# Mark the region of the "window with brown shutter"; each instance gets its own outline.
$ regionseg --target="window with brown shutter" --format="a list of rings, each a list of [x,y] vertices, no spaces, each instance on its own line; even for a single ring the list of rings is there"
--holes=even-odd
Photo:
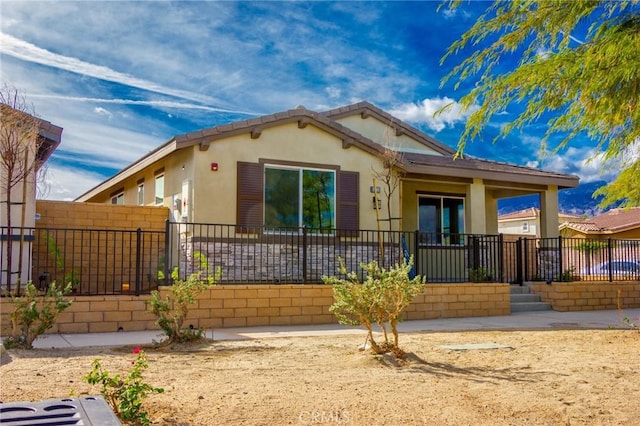
[[[237,162],[237,224],[244,227],[264,227],[264,194],[265,190],[264,175],[264,163]],[[358,231],[359,172],[341,171],[337,170],[336,189],[336,228],[340,229],[342,235],[349,235],[353,233],[343,231]]]
[[[263,195],[264,191],[263,182],[263,165],[259,163],[237,162],[237,224],[242,226],[251,227],[263,227]]]
[[[359,187],[359,173],[348,171],[338,171],[338,198],[337,202],[338,206],[337,213],[337,228],[342,231],[341,235],[347,235],[352,233],[344,231],[355,231],[359,229],[358,213]]]

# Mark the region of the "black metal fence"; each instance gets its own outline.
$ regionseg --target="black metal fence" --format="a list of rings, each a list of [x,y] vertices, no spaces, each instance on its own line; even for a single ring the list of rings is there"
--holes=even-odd
[[[384,266],[390,266],[414,256],[414,273],[424,276],[430,282],[503,281],[502,236],[434,234],[415,232],[364,230],[350,231],[335,229],[319,229],[303,228],[271,230],[260,227],[251,228],[231,225],[196,223],[181,223],[172,225],[169,239],[172,263],[165,273],[184,278],[192,273],[199,271],[205,275],[214,274],[219,268],[221,272],[219,282],[224,283],[322,283],[322,276],[338,275],[339,258],[343,260],[348,271],[362,271],[361,264],[374,260]]]
[[[2,269],[0,273],[0,288],[9,289],[8,282],[15,282],[17,277],[22,282],[32,281],[37,287],[44,288],[51,282],[71,284],[74,294],[79,295],[133,294],[137,295],[147,293],[156,288],[160,281],[158,272],[163,269],[162,261],[165,255],[166,231],[125,230],[50,228],[13,228],[13,235],[23,235],[21,245],[20,238],[14,238],[12,245],[12,262],[8,263],[8,245],[4,241],[0,248],[2,259]],[[28,253],[28,260],[25,255],[21,263],[28,262],[31,266],[25,273],[17,261],[19,250]],[[7,230],[3,227],[1,235],[7,235]]]
[[[197,270],[206,276],[221,270],[220,283],[320,283],[324,275],[337,275],[339,259],[343,260],[348,271],[362,271],[360,264],[375,260],[381,265],[389,266],[413,256],[413,273],[426,276],[427,282],[452,283],[474,281],[520,283],[533,280],[552,281],[599,280],[640,280],[640,240],[607,240],[558,238],[538,239],[534,238],[506,239],[502,235],[436,234],[413,232],[366,230],[352,231],[302,228],[271,230],[260,227],[250,228],[233,225],[167,222],[165,231],[14,228],[13,254],[10,266],[8,260],[6,228],[2,228],[0,287],[6,289],[8,282],[14,281],[18,273],[16,245],[22,244],[23,252],[20,262],[32,266],[20,276],[22,283],[30,280],[42,288],[50,282],[71,283],[77,295],[145,294],[176,277],[183,279]]]
[[[514,254],[517,281],[613,281],[640,280],[640,240],[624,239],[591,239],[558,237],[534,239],[523,238],[505,245],[505,249]]]

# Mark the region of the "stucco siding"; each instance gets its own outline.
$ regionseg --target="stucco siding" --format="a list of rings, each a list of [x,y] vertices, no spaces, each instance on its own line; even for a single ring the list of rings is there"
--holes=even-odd
[[[264,130],[258,139],[252,139],[248,133],[216,141],[210,147],[207,151],[196,151],[194,159],[194,198],[198,204],[194,204],[193,221],[199,222],[233,224],[236,220],[237,161],[254,162],[264,161],[287,162],[294,164],[337,166],[344,171],[355,171],[360,173],[359,203],[360,227],[364,229],[372,229],[376,227],[375,212],[372,206],[372,195],[368,189],[372,185],[373,169],[383,170],[379,160],[367,153],[355,147],[344,149],[341,140],[311,125],[300,130],[295,122]],[[211,171],[211,163],[217,163],[218,171]],[[397,212],[397,198],[393,209]]]
[[[361,134],[383,146],[387,146],[398,147],[401,151],[404,150],[411,152],[417,152],[440,156],[441,154],[427,147],[423,144],[406,135],[396,136],[394,130],[389,127],[389,123],[383,123],[372,117],[363,119],[358,115],[354,115],[335,120],[339,123]]]

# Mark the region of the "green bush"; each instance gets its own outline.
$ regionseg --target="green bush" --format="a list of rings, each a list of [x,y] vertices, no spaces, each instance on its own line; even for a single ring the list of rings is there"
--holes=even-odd
[[[480,267],[474,268],[469,269],[469,280],[476,283],[483,282],[489,282],[492,280],[492,276],[491,272],[488,268],[484,267]]]
[[[68,283],[63,289],[59,289],[53,281],[41,296],[39,291],[31,281],[26,284],[24,295],[20,296],[10,295],[10,302],[14,306],[14,310],[10,315],[12,327],[11,335],[4,339],[3,344],[6,348],[18,348],[31,349],[35,339],[48,330],[55,324],[58,315],[71,305],[72,301],[65,298],[72,290],[72,284]]]
[[[193,304],[197,296],[214,285],[219,278],[220,274],[219,268],[214,276],[209,276],[204,280],[200,278],[201,272],[191,274],[186,280],[176,279],[170,289],[170,294],[164,299],[161,298],[159,292],[155,290],[151,292],[150,307],[151,312],[158,318],[157,323],[167,336],[167,340],[162,343],[182,343],[200,339],[203,335],[202,329],[194,329],[189,327],[185,327],[184,323],[188,313],[189,306]]]
[[[101,394],[109,404],[119,419],[129,425],[150,425],[147,412],[142,407],[143,401],[151,394],[164,392],[164,388],[155,388],[144,382],[142,374],[148,366],[146,355],[139,347],[133,351],[138,357],[130,363],[133,365],[127,377],[122,378],[120,374],[114,375],[103,369],[99,359],[95,359],[92,364],[92,371],[83,378],[88,383],[92,385],[101,385]]]
[[[347,279],[323,276],[324,282],[333,286],[334,300],[330,310],[337,318],[340,323],[350,325],[361,325],[366,327],[372,351],[377,354],[388,352],[392,352],[398,356],[403,356],[403,352],[399,347],[397,325],[402,319],[402,312],[411,302],[415,296],[423,291],[425,286],[424,278],[419,276],[410,280],[409,275],[413,260],[396,265],[388,269],[379,266],[376,261],[360,265],[366,274],[362,282],[356,272],[347,272],[344,261],[339,259],[339,273],[345,275]],[[378,324],[383,332],[384,340],[380,345],[375,340],[373,334],[373,324]],[[393,335],[393,341],[389,338],[388,327]]]

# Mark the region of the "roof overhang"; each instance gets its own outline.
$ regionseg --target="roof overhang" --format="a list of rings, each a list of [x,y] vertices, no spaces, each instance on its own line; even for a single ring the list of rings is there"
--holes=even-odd
[[[85,202],[116,185],[142,171],[147,167],[160,160],[177,150],[175,139],[173,139],[158,148],[150,152],[142,158],[131,164],[119,172],[91,189],[78,197],[73,201],[80,202]]]

